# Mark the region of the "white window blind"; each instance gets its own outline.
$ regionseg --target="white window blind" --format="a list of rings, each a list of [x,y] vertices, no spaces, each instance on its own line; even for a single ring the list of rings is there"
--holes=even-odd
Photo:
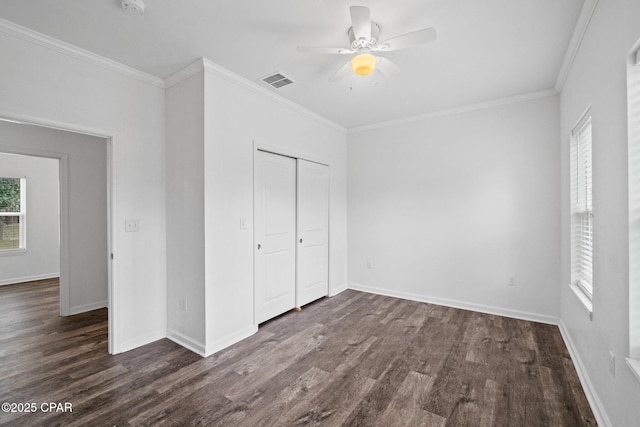
[[[640,48],[635,53],[631,54],[627,65],[628,125],[628,184],[629,196],[628,200],[629,206],[629,335],[630,355],[635,361],[632,368],[640,379],[640,197],[637,197],[640,193]]]
[[[593,292],[593,219],[592,196],[592,132],[591,117],[588,110],[572,132],[571,137],[571,268],[571,282],[581,288],[587,296],[591,297]]]

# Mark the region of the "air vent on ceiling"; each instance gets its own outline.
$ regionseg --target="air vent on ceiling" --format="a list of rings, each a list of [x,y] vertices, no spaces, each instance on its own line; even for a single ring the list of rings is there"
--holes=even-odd
[[[262,81],[271,86],[275,88],[280,88],[287,85],[293,83],[293,80],[279,72],[277,72],[261,78]]]

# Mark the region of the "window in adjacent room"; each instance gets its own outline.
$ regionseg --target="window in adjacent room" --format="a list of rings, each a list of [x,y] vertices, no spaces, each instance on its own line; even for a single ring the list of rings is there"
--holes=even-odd
[[[26,224],[25,219],[26,215],[25,196],[25,179],[21,178],[4,178],[0,177],[0,253],[13,252],[26,249]]]
[[[571,132],[571,166],[570,170],[571,176],[571,283],[575,286],[590,300],[593,293],[593,219],[592,196],[592,123],[590,111],[588,109]]]

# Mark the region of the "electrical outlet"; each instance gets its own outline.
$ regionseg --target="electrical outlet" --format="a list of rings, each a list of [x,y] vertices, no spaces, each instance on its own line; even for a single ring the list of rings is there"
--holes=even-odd
[[[611,376],[615,378],[615,356],[613,352],[611,351],[609,351],[609,369]]]
[[[372,262],[368,260],[367,259],[366,264],[367,269],[372,269]]]
[[[508,280],[508,286],[516,286],[517,284],[517,277],[513,276],[510,276]]]
[[[182,310],[186,312],[188,310],[187,299],[185,296],[182,300]]]
[[[246,230],[247,227],[246,222],[246,218],[242,217],[240,219],[240,229],[242,230]]]
[[[139,232],[139,220],[135,219],[137,220],[125,220],[125,231],[128,232]]]

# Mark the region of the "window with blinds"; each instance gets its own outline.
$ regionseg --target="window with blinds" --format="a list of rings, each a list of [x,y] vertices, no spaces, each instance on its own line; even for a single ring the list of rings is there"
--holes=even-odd
[[[571,283],[581,288],[589,298],[593,293],[593,220],[592,197],[592,126],[590,112],[587,110],[571,133],[571,259]]]
[[[640,381],[640,196],[640,146],[640,41],[639,39],[627,60],[627,81],[628,151],[628,184],[629,224],[629,337],[630,357],[627,361],[632,370]]]

